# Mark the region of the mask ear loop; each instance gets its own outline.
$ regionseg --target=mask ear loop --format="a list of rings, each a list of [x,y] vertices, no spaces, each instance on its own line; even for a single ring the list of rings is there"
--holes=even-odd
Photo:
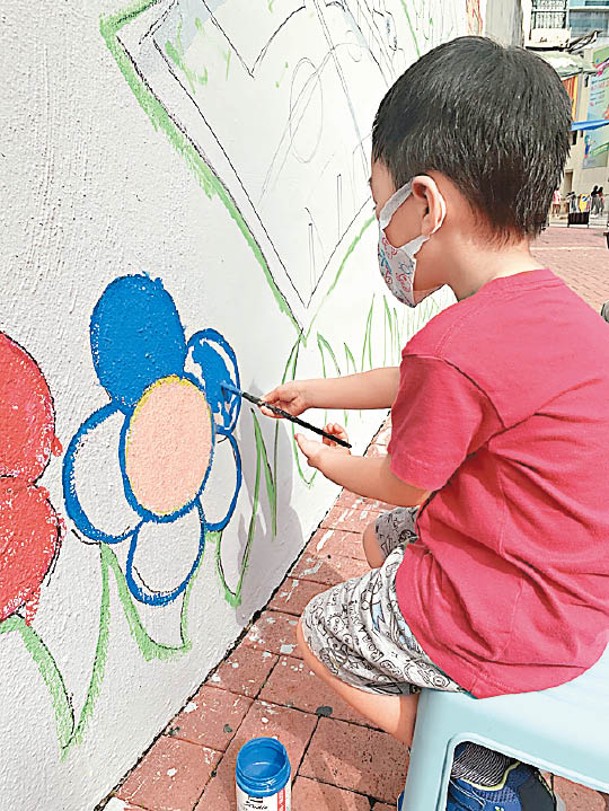
[[[443,224],[446,217],[447,212],[447,208],[446,203],[442,195],[440,193],[439,197],[441,209],[441,216],[439,221],[432,231],[430,235],[431,236],[436,233]]]
[[[384,230],[397,210],[412,193],[412,184],[410,181],[394,193],[385,204],[379,215],[379,225],[382,230]]]
[[[412,182],[410,181],[394,193],[385,204],[379,215],[379,227],[383,232],[397,210],[408,198],[412,193]],[[418,250],[430,236],[436,233],[443,224],[446,216],[447,210],[446,203],[442,195],[439,195],[441,210],[441,218],[428,237],[422,237],[423,241],[418,247]]]

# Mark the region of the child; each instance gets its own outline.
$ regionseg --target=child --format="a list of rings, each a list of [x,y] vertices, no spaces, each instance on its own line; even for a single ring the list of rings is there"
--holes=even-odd
[[[298,632],[306,663],[363,715],[407,745],[411,743],[419,689],[466,690],[478,698],[548,688],[579,676],[599,658],[609,640],[609,466],[605,450],[609,433],[609,334],[601,318],[530,254],[530,243],[541,231],[569,149],[570,103],[555,72],[533,53],[466,36],[428,52],[401,76],[383,99],[374,122],[371,187],[379,223],[380,272],[394,295],[411,307],[445,283],[453,289],[458,302],[436,316],[404,348],[401,366],[336,379],[295,381],[275,388],[264,399],[296,415],[310,408],[392,408],[392,434],[386,458],[357,458],[338,447],[297,437],[309,464],[352,492],[398,505],[364,532],[364,547],[373,571],[318,595],[304,611]],[[453,768],[448,809],[554,809],[554,799],[535,769],[474,745],[460,747]]]

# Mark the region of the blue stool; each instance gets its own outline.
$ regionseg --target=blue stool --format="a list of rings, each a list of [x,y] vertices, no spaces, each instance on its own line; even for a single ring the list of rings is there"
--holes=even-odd
[[[423,689],[419,702],[412,749],[404,796],[403,811],[445,811],[449,779],[455,746],[465,741],[476,743],[602,792],[609,793],[609,647],[599,661],[583,675],[564,685],[542,691],[477,700],[469,695]]]

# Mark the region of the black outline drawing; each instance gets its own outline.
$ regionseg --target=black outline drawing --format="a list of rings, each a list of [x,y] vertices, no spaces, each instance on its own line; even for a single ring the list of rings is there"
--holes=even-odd
[[[302,329],[308,321],[307,311],[331,285],[329,270],[353,237],[369,200],[363,179],[368,171],[369,121],[360,122],[345,70],[366,58],[373,72],[369,75],[383,87],[389,86],[406,63],[405,52],[414,57],[415,43],[406,23],[408,16],[402,0],[295,0],[285,1],[283,14],[279,2],[265,20],[267,38],[248,56],[240,52],[225,24],[232,0],[162,0],[121,31],[120,41],[140,76],[227,191],[268,265],[270,277]],[[306,11],[318,23],[320,40],[326,43],[325,54],[316,62],[304,51],[291,67],[290,113],[279,129],[260,187],[244,171],[244,156],[235,154],[209,116],[214,116],[218,124],[218,110],[206,110],[200,94],[192,86],[192,80],[172,60],[163,45],[173,37],[168,32],[188,21],[190,30],[212,24],[241,70],[254,81],[272,53],[277,58],[276,48],[286,47],[286,39],[280,39]],[[309,256],[298,263],[298,277],[286,251],[287,238],[274,230],[277,226],[262,209],[282,175],[288,159],[311,165],[320,183],[327,184],[332,158],[320,168],[313,163],[324,133],[325,76],[341,89],[336,102],[345,104],[353,141],[337,148],[335,177],[336,201],[336,226],[329,229],[312,202],[303,194],[295,209],[294,226],[308,228],[309,236],[299,235],[300,251],[307,243]],[[314,129],[312,147],[303,152],[294,146],[302,119],[310,112],[312,102],[321,106],[319,127]],[[424,26],[438,6],[437,0],[406,0],[412,17]],[[306,62],[312,70],[294,95],[294,78]],[[440,18],[440,26],[452,28],[455,12],[447,10]],[[347,167],[340,160],[345,145],[353,154]],[[139,37],[130,30],[139,26]],[[260,14],[268,13],[262,4]],[[274,16],[276,24],[267,25]]]

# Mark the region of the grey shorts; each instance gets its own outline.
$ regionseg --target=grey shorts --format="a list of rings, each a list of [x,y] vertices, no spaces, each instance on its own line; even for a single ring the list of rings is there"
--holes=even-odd
[[[302,618],[302,627],[305,640],[313,653],[341,681],[370,692],[387,695],[404,695],[418,692],[424,687],[455,692],[463,689],[434,664],[421,647],[401,614],[396,595],[395,578],[408,543],[416,540],[415,523],[417,509],[412,508],[399,508],[379,516],[376,522],[377,539],[386,559],[381,567],[340,584],[318,595],[307,605]]]

